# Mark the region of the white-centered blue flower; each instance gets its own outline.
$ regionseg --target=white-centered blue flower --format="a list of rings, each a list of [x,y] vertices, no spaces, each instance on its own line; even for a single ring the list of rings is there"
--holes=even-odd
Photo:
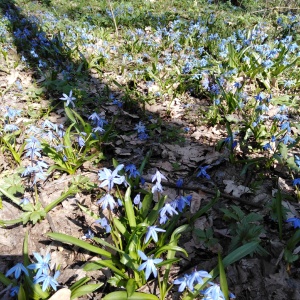
[[[218,284],[215,284],[211,282],[208,283],[212,286],[209,287],[201,293],[205,296],[204,297],[203,300],[225,300],[225,297]]]
[[[114,200],[113,196],[109,195],[111,194],[107,194],[103,197],[98,201],[97,200],[97,204],[101,204],[102,208],[103,209],[107,209],[108,205],[111,211],[112,210],[113,210],[116,205],[116,201]]]
[[[49,252],[45,257],[43,257],[38,253],[33,253],[34,256],[37,262],[38,263],[31,264],[26,267],[29,269],[38,270],[36,274],[36,277],[40,277],[43,274],[48,274],[49,270],[49,266],[50,256]]]
[[[179,285],[178,291],[181,292],[185,291],[184,290],[188,285],[188,283],[190,279],[190,275],[186,274],[184,274],[184,277],[179,278],[175,280],[174,280],[173,284],[178,285]]]
[[[110,170],[106,168],[104,168],[98,172],[99,180],[102,181],[103,181],[99,186],[99,187],[103,187],[108,186],[108,190],[110,191],[113,188],[114,184],[118,184],[118,185],[122,184],[125,180],[125,177],[118,174],[118,173],[124,166],[123,164],[119,164],[113,172]]]
[[[167,179],[162,173],[157,170],[156,172],[152,177],[152,182],[156,181],[155,180],[159,183],[161,183],[162,178],[163,179],[167,180]]]
[[[152,226],[149,226],[147,232],[145,239],[145,243],[147,243],[149,240],[151,236],[152,238],[156,243],[158,241],[158,237],[157,232],[165,232],[166,230],[158,228],[157,227],[156,225]]]
[[[160,263],[164,260],[162,259],[156,258],[158,259],[154,259],[151,257],[147,257],[142,251],[138,250],[138,253],[142,260],[145,261],[145,262],[141,264],[138,268],[138,271],[141,271],[145,269],[145,275],[146,281],[147,281],[151,274],[152,272],[155,278],[156,276],[157,278],[157,269],[155,265]]]
[[[63,93],[63,97],[59,98],[61,100],[66,101],[66,106],[69,106],[70,103],[73,107],[74,109],[75,105],[73,101],[77,100],[76,99],[75,97],[72,97],[72,89],[69,94],[69,96]]]
[[[51,286],[56,292],[58,284],[57,279],[60,274],[60,272],[58,271],[56,271],[53,277],[51,275],[47,274],[43,274],[39,277],[36,277],[36,279],[34,281],[35,284],[40,283],[42,283],[42,290],[45,291]]]

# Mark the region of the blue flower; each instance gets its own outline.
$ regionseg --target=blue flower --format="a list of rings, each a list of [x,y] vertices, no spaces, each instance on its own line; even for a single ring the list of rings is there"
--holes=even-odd
[[[16,297],[18,295],[19,291],[19,286],[15,286],[11,288],[10,291],[10,295],[9,293],[10,297]]]
[[[117,205],[114,199],[110,194],[107,194],[103,197],[98,201],[97,200],[97,204],[102,204],[102,209],[107,209],[108,205],[110,208],[110,210],[113,210],[116,205]]]
[[[297,166],[300,167],[300,159],[296,154],[294,160]]]
[[[140,194],[139,192],[135,197],[134,196],[133,203],[136,205],[138,205],[138,208],[141,209],[142,205]]]
[[[140,265],[137,270],[140,271],[146,269],[145,274],[146,281],[147,281],[151,274],[152,272],[153,274],[156,279],[157,275],[157,270],[155,265],[160,263],[164,260],[162,259],[154,259],[151,257],[147,257],[142,251],[138,250],[138,253],[141,259],[145,262]]]
[[[14,273],[15,280],[16,278],[17,280],[20,276],[22,271],[26,276],[30,276],[29,275],[28,271],[22,263],[17,263],[17,264],[6,272],[5,276],[7,277],[13,274]]]
[[[154,194],[156,192],[161,193],[163,192],[163,188],[160,182],[157,181],[153,187],[152,188],[152,193]]]
[[[170,203],[166,203],[159,211],[161,219],[162,218],[167,214],[170,216],[173,216],[173,214],[178,214],[178,212],[174,209]]]
[[[184,277],[176,279],[177,280],[174,280],[173,284],[179,285],[178,291],[181,292],[188,286],[189,278],[190,280],[190,275],[186,274],[184,274]]]
[[[181,188],[183,186],[184,180],[181,178],[179,178],[176,182],[176,187]]]
[[[137,170],[135,165],[134,164],[130,164],[126,166],[125,169],[126,172],[129,172],[129,178],[132,178],[130,177],[137,178],[135,177],[140,176],[140,172]]]
[[[19,205],[26,205],[30,203],[29,199],[25,197],[21,199]]]
[[[34,256],[37,261],[37,263],[31,264],[26,267],[29,269],[31,269],[38,270],[36,274],[36,277],[40,277],[43,274],[48,274],[49,268],[50,254],[48,253],[44,258],[38,253],[33,253]]]
[[[81,135],[78,135],[77,138],[77,142],[79,146],[80,147],[84,147],[85,145],[85,141]]]
[[[193,286],[196,281],[196,284],[202,284],[203,282],[203,278],[212,278],[212,276],[206,271],[197,271],[195,270],[190,276],[188,282],[188,287],[192,290],[193,290]]]
[[[148,139],[149,137],[149,135],[147,133],[143,132],[138,134],[138,138],[143,141],[144,140]]]
[[[43,274],[39,277],[36,277],[34,281],[35,284],[40,283],[42,283],[42,290],[44,291],[48,290],[46,289],[51,286],[56,292],[58,284],[58,283],[56,280],[60,273],[59,271],[56,271],[53,277],[51,275],[47,274]]]
[[[7,116],[10,120],[14,120],[16,116],[20,116],[22,111],[22,110],[13,109],[9,107],[7,107],[7,111],[4,115],[5,119]]]
[[[104,216],[103,218],[96,220],[95,223],[97,223],[101,225],[101,228],[102,226],[105,230],[107,234],[108,233],[111,231],[111,228],[109,224],[107,219]]]
[[[138,133],[145,133],[145,131],[146,129],[144,124],[140,121],[138,124],[137,123],[134,129],[137,130]]]
[[[149,226],[148,229],[145,239],[145,243],[147,243],[149,240],[151,236],[152,238],[156,243],[158,241],[158,237],[157,232],[165,232],[166,230],[158,228],[157,227],[156,225],[152,226]]]
[[[290,218],[285,221],[287,222],[291,222],[293,223],[293,227],[296,228],[300,228],[300,219],[295,217],[294,218]]]
[[[198,171],[197,177],[203,177],[209,180],[210,179],[212,178],[207,174],[206,169],[210,167],[208,164],[207,166],[203,167],[199,167],[199,173]]]
[[[5,124],[4,128],[4,132],[11,132],[19,130],[19,127],[13,124]]]
[[[203,300],[225,300],[225,297],[218,284],[215,284],[211,282],[209,282],[210,285],[212,285],[201,293],[205,296],[204,297]]]
[[[104,168],[98,172],[99,180],[103,181],[100,185],[99,187],[109,186],[108,187],[109,192],[113,187],[114,185],[114,183],[119,185],[125,182],[125,177],[118,174],[119,171],[123,169],[124,165],[122,163],[120,166],[119,164],[113,172],[110,170],[106,168]]]
[[[267,144],[263,145],[263,149],[266,150],[270,149],[271,151],[272,149],[272,145],[271,147],[270,143],[265,143]]]
[[[295,142],[295,138],[294,140],[289,134],[287,134],[279,141],[282,141],[285,145],[289,143],[294,143]]]
[[[192,195],[187,195],[189,196],[180,196],[175,199],[171,202],[170,201],[171,206],[175,209],[178,209],[179,212],[182,212],[186,205],[190,206],[192,198]]]
[[[157,170],[155,174],[152,176],[151,181],[154,182],[155,180],[159,183],[161,183],[162,178],[163,179],[167,180],[167,179],[162,173]]]
[[[63,93],[63,97],[58,99],[65,101],[66,101],[66,106],[69,106],[70,103],[73,107],[74,109],[75,105],[73,101],[77,100],[76,99],[75,97],[72,97],[72,89],[69,94],[69,96]]]
[[[86,239],[93,239],[94,238],[94,234],[89,228],[87,234],[86,232],[83,238]]]

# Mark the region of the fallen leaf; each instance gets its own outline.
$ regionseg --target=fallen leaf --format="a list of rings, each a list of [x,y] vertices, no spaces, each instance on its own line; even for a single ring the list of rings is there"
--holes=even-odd
[[[250,192],[250,189],[247,187],[242,185],[238,185],[232,180],[223,180],[223,182],[226,186],[225,190],[224,191],[228,194],[232,193],[233,196],[238,197],[239,197],[244,194]]]

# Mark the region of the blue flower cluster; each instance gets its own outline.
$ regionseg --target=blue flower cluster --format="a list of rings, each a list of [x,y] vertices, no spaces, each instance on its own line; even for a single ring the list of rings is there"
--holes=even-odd
[[[45,291],[51,288],[56,291],[58,285],[57,279],[60,274],[58,270],[54,272],[54,275],[50,274],[52,273],[50,267],[49,263],[51,258],[49,252],[44,258],[38,253],[33,253],[35,260],[36,258],[36,263],[31,264],[25,267],[22,263],[18,263],[6,272],[5,276],[8,277],[13,275],[16,280],[20,279],[22,274],[33,279],[34,284],[42,284],[42,290]],[[10,295],[12,297],[17,296],[20,286],[16,285],[11,288]],[[30,270],[32,270],[36,273],[31,273]]]

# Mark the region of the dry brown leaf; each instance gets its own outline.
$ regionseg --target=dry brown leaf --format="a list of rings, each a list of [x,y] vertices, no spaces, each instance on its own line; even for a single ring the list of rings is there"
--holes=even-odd
[[[193,192],[192,195],[192,199],[190,208],[190,212],[193,214],[195,214],[200,208],[202,200],[205,200],[207,197],[207,195],[203,192],[199,190],[197,194],[197,192]]]
[[[224,191],[229,194],[232,193],[233,196],[238,197],[239,197],[244,194],[250,192],[250,189],[247,187],[242,185],[238,185],[232,180],[223,180],[223,182],[226,186],[225,190]]]

